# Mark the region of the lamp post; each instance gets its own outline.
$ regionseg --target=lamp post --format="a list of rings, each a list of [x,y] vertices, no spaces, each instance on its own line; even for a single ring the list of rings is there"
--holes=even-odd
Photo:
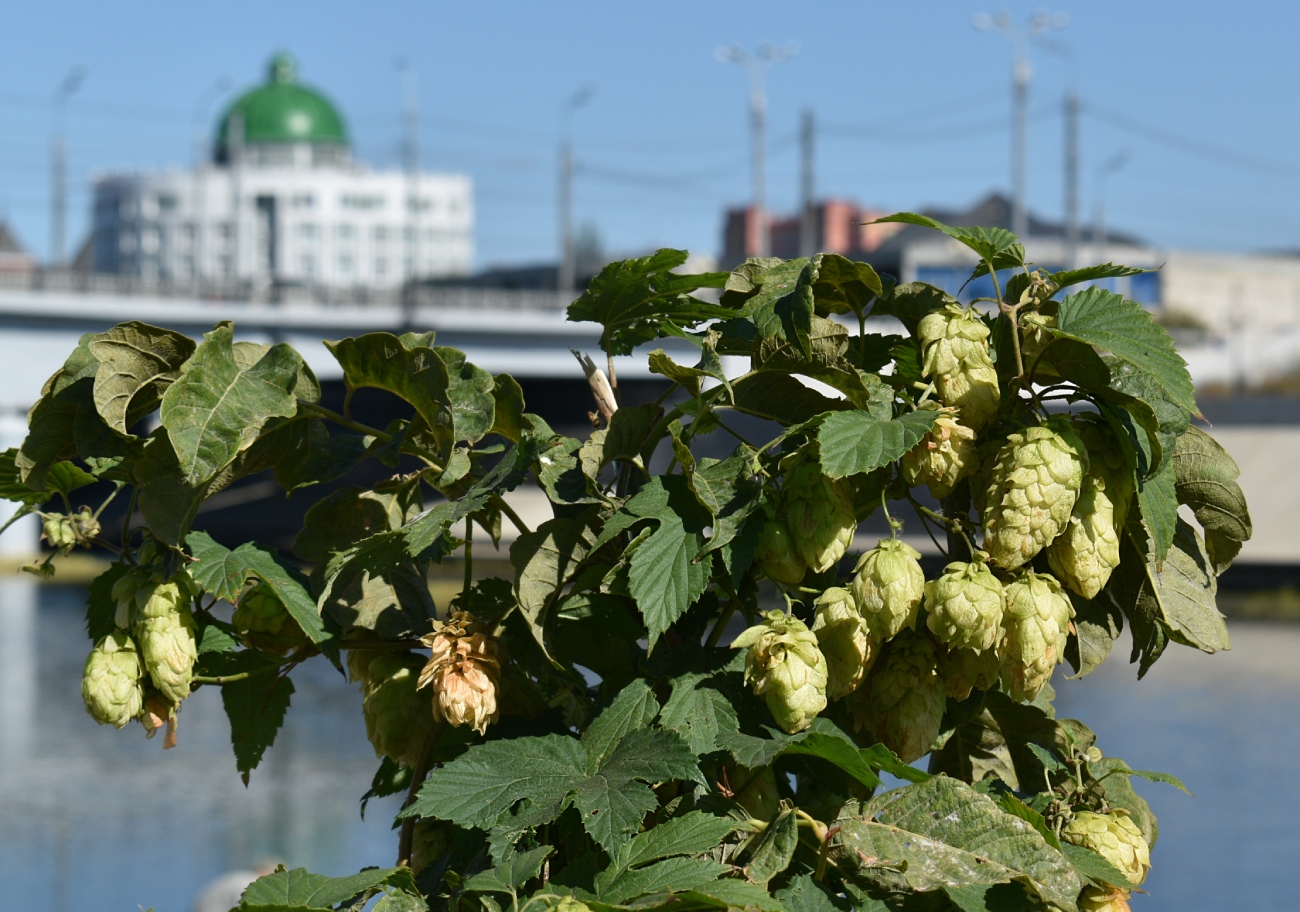
[[[560,107],[560,140],[558,152],[558,180],[557,197],[558,209],[559,259],[557,275],[557,290],[562,293],[570,293],[575,290],[577,265],[572,216],[573,198],[573,180],[575,168],[572,146],[572,115],[592,100],[597,88],[596,83],[588,82],[579,87]]]
[[[72,68],[56,88],[52,99],[53,117],[53,133],[51,145],[51,240],[50,261],[53,266],[58,267],[65,265],[66,200],[66,153],[65,126],[67,101],[79,88],[88,72],[84,66],[79,65]]]
[[[766,208],[766,113],[765,74],[769,68],[795,55],[799,49],[797,43],[791,42],[779,47],[766,42],[752,55],[736,44],[717,49],[715,56],[721,62],[733,63],[746,70],[750,79],[749,107],[750,113],[752,172],[752,193],[751,206],[757,229],[755,255],[770,256],[770,233]]]
[[[994,15],[980,14],[973,19],[976,29],[997,31],[1007,36],[1013,46],[1013,63],[1012,86],[1013,91],[1011,177],[1012,189],[1012,232],[1024,238],[1028,231],[1027,194],[1027,111],[1029,87],[1032,71],[1028,57],[1028,44],[1036,37],[1049,30],[1063,28],[1069,20],[1063,13],[1050,14],[1045,11],[1036,12],[1024,26],[1018,25],[1008,11],[1001,11]]]

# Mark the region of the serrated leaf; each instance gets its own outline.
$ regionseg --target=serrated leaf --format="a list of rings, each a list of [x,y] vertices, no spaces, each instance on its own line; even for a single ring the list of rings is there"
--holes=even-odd
[[[86,619],[87,635],[91,641],[95,642],[117,629],[115,621],[116,603],[111,594],[112,587],[127,571],[126,567],[120,564],[114,564],[87,585],[87,608]]]
[[[733,383],[736,409],[751,415],[776,421],[786,426],[799,424],[825,412],[842,410],[851,407],[848,402],[830,398],[804,385],[792,376],[775,372],[761,372],[748,376]]]
[[[589,726],[580,739],[587,757],[587,773],[592,773],[602,764],[625,735],[633,731],[647,727],[659,712],[659,704],[649,685],[642,679],[636,679],[617,694],[612,702]]]
[[[1074,624],[1076,632],[1067,643],[1065,657],[1075,670],[1072,679],[1085,676],[1105,662],[1123,629],[1123,615],[1108,595],[1102,593],[1092,600],[1085,599],[1070,591],[1069,596],[1075,611]]]
[[[906,340],[904,336],[891,334],[868,333],[861,336],[850,337],[845,358],[862,371],[877,372],[894,358],[892,352],[895,345]]]
[[[676,893],[706,886],[730,870],[730,866],[705,858],[671,858],[642,868],[632,870],[608,869],[597,876],[595,883],[597,896],[604,903],[625,904],[645,894]]]
[[[1156,617],[1169,638],[1209,653],[1230,648],[1230,637],[1223,617],[1218,611],[1216,602],[1217,584],[1199,534],[1179,517],[1173,543],[1162,568],[1157,569],[1150,546],[1139,535],[1131,523],[1126,528],[1121,550],[1121,568],[1127,555],[1145,555],[1145,561],[1137,565],[1143,569],[1144,577],[1131,610],[1118,596],[1116,600],[1130,615],[1130,620]],[[1135,625],[1135,649],[1140,638]]]
[[[659,724],[665,728],[677,732],[696,755],[710,753],[720,748],[719,734],[739,731],[739,719],[735,709],[724,695],[715,689],[699,686],[703,675],[687,675],[675,680],[670,697],[660,713]]]
[[[1152,771],[1131,769],[1124,766],[1118,766],[1114,768],[1115,773],[1127,776],[1134,776],[1149,781],[1173,786],[1191,797],[1196,797],[1179,778],[1170,774]]]
[[[463,352],[453,348],[438,346],[433,348],[446,366],[449,380],[447,395],[451,410],[453,441],[475,443],[490,431],[495,423],[494,378],[489,372],[469,362]]]
[[[511,561],[515,568],[515,589],[520,608],[538,645],[549,656],[549,647],[545,633],[547,610],[556,596],[573,579],[592,544],[594,535],[589,525],[574,519],[556,518],[542,523],[537,529],[521,534],[510,547]]]
[[[517,380],[508,374],[502,373],[493,378],[492,394],[494,399],[494,422],[491,432],[499,435],[514,443],[519,443],[523,432],[525,404],[522,390]]]
[[[764,886],[788,867],[798,846],[798,834],[797,819],[790,808],[780,811],[768,824],[756,841],[744,870],[746,879],[755,884]]]
[[[869,264],[831,253],[820,253],[811,258],[815,277],[813,292],[818,312],[842,314],[852,312],[860,317],[869,310],[873,300],[882,294],[883,288],[880,277]]]
[[[1126,810],[1152,849],[1158,841],[1159,830],[1156,819],[1147,802],[1133,789],[1129,776],[1124,772],[1128,765],[1117,757],[1105,757],[1089,764],[1089,769],[1102,785],[1108,803],[1111,807]]]
[[[195,342],[184,334],[134,321],[119,324],[95,337],[88,347],[100,364],[94,383],[94,405],[106,425],[124,436],[135,421],[157,408],[167,387],[179,377],[182,366],[196,350]]]
[[[902,763],[891,751],[881,745],[859,750],[849,735],[828,719],[821,717],[814,720],[810,729],[791,735],[768,728],[768,738],[761,738],[736,732],[723,731],[718,738],[718,746],[729,751],[741,765],[751,768],[766,766],[779,756],[790,754],[802,754],[820,757],[836,765],[868,787],[876,787],[880,782],[874,771],[881,768],[910,781],[923,781],[929,778],[928,774]]]
[[[498,892],[513,895],[530,879],[538,875],[545,860],[555,850],[550,846],[544,845],[516,855],[507,862],[468,878],[464,883],[462,889],[467,892]]]
[[[704,351],[700,360],[695,366],[691,367],[677,363],[662,349],[655,349],[648,356],[650,370],[677,383],[693,396],[699,396],[704,381],[712,379],[729,386],[729,381],[722,369],[721,364],[716,353],[708,349]]]
[[[671,898],[681,904],[678,908],[754,909],[760,912],[785,912],[783,904],[768,893],[767,889],[738,879],[723,878],[704,886],[674,894]]]
[[[1158,569],[1162,566],[1172,543],[1178,519],[1178,501],[1176,495],[1174,470],[1171,461],[1165,461],[1155,475],[1138,482],[1137,500],[1144,525],[1151,538],[1153,559]]]
[[[592,279],[587,289],[567,310],[567,320],[596,322],[603,326],[602,349],[612,355],[625,355],[641,344],[666,335],[683,335],[685,330],[705,320],[735,316],[730,309],[708,304],[692,296],[690,292],[700,288],[722,287],[727,278],[726,272],[683,276],[672,271],[688,260],[688,252],[664,248],[650,256],[611,263]]]
[[[670,516],[661,520],[657,529],[640,545],[632,556],[629,571],[630,590],[647,626],[649,650],[653,650],[658,639],[705,592],[709,577],[707,562],[695,562],[704,545],[700,533],[688,531],[678,517]]]
[[[428,904],[420,897],[404,891],[392,891],[384,894],[375,904],[371,912],[428,912]]]
[[[242,371],[233,356],[232,324],[226,322],[213,329],[183,367],[179,378],[163,393],[160,416],[180,465],[182,482],[194,488],[206,482],[233,461],[238,454],[252,445],[270,418],[294,416],[298,407],[292,392],[303,360],[288,344],[276,345],[250,369]]]
[[[831,894],[823,885],[807,874],[800,874],[790,879],[789,884],[775,893],[776,898],[782,902],[788,912],[850,912],[851,906],[846,898]]]
[[[631,868],[676,855],[694,855],[704,853],[717,847],[739,826],[733,818],[716,816],[700,811],[694,811],[679,817],[670,819],[649,830],[638,835],[629,843],[626,855],[623,861],[625,866]]]
[[[1080,876],[1096,884],[1107,884],[1124,889],[1131,889],[1137,886],[1129,881],[1121,871],[1095,851],[1065,842],[1061,847],[1063,853]]]
[[[1126,277],[1154,271],[1155,270],[1106,263],[1053,273],[1049,277],[1059,290],[1072,285],[1108,278]]]
[[[266,751],[273,743],[282,724],[295,688],[289,677],[265,672],[265,659],[254,653],[245,652],[234,655],[227,674],[249,671],[260,672],[250,677],[221,685],[222,701],[231,726],[231,739],[238,770],[244,783],[248,785],[250,772],[257,767]]]
[[[817,432],[822,469],[828,477],[839,478],[867,472],[896,460],[918,444],[933,424],[938,413],[932,410],[919,410],[894,418],[882,418],[865,411],[854,410],[826,416]]]
[[[54,464],[50,467],[45,479],[46,491],[54,493],[60,493],[66,496],[81,488],[94,484],[97,480],[94,476],[84,471],[69,461],[62,461]]]
[[[1004,229],[993,227],[953,227],[923,215],[907,212],[903,212],[875,220],[870,224],[883,223],[902,223],[928,227],[939,231],[958,241],[984,259],[991,260],[1018,243],[1016,235]]]
[[[1139,304],[1097,287],[1091,287],[1069,296],[1060,303],[1055,326],[1051,330],[1054,335],[1067,337],[1102,349],[1149,375],[1177,405],[1195,414],[1196,406],[1193,385],[1185,362],[1178,354],[1168,333],[1153,321],[1150,314]]]
[[[277,871],[259,878],[247,887],[241,898],[239,910],[282,909],[328,909],[363,892],[382,885],[387,885],[411,892],[416,890],[413,875],[407,866],[384,869],[371,869],[348,877],[334,878],[310,873],[302,868]]]
[[[446,427],[451,420],[451,404],[448,392],[451,381],[447,365],[432,347],[432,339],[408,334],[400,338],[384,331],[324,344],[338,361],[344,372],[345,384],[349,390],[369,387],[385,390],[402,398],[412,405],[429,428]]]
[[[1237,481],[1240,471],[1232,457],[1208,434],[1193,425],[1178,439],[1172,460],[1177,501],[1191,507],[1204,532],[1206,550],[1216,574],[1222,574],[1240,551],[1242,543],[1251,537],[1253,528],[1245,497]]]
[[[890,791],[865,804],[860,815],[842,818],[833,842],[842,849],[841,869],[860,882],[870,883],[873,873],[884,870],[899,877],[911,889],[922,892],[941,888],[1020,881],[1045,901],[1072,911],[1081,886],[1073,869],[1061,854],[1052,849],[1029,823],[1000,810],[992,800],[959,781],[937,776],[926,782]]]
[[[1019,882],[994,884],[976,884],[957,887],[947,887],[942,891],[952,902],[952,906],[964,912],[1039,912],[1044,907]]]

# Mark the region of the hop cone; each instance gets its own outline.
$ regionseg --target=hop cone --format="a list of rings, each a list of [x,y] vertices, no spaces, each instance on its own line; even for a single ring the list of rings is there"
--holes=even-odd
[[[816,636],[801,620],[778,610],[764,613],[764,621],[742,632],[732,644],[732,648],[747,648],[745,680],[752,685],[755,694],[763,696],[778,725],[789,734],[805,730],[826,706],[827,663],[819,648]]]
[[[592,912],[591,908],[587,904],[572,896],[564,896],[555,908],[555,912]]]
[[[129,627],[139,608],[152,592],[153,586],[141,572],[128,572],[119,577],[109,592],[115,603],[115,626],[124,630]]]
[[[140,646],[145,668],[158,691],[175,705],[189,696],[193,666],[197,658],[195,626],[189,606],[188,593],[175,580],[154,585],[146,600],[137,599],[138,609],[131,629]]]
[[[905,630],[884,646],[882,655],[868,679],[854,694],[849,703],[855,729],[871,736],[895,752],[904,762],[911,763],[929,751],[939,732],[945,705],[945,686],[937,671],[937,651],[933,642],[923,634]]]
[[[786,504],[788,526],[795,545],[809,568],[816,573],[824,572],[834,566],[847,551],[857,527],[851,490],[845,479],[831,479],[823,475],[817,461],[799,457],[785,474],[783,489]]]
[[[1087,466],[1087,457],[1082,443],[1067,422],[1050,419],[1047,424],[1011,434],[997,456],[988,481],[984,505],[984,546],[994,562],[1005,569],[1016,569],[1031,559],[1064,529],[1074,507]]]
[[[858,560],[850,589],[871,633],[879,640],[888,639],[906,627],[913,627],[924,592],[925,580],[919,562],[920,552],[898,539],[885,539]]]
[[[418,876],[422,870],[441,859],[447,852],[450,846],[449,824],[441,821],[422,819],[415,826],[412,836],[411,854],[409,862],[412,873]]]
[[[812,631],[816,636],[818,646],[826,660],[827,675],[826,696],[830,699],[838,699],[855,690],[877,656],[878,645],[859,611],[852,593],[845,588],[833,587],[828,589],[818,598]]]
[[[143,709],[139,717],[142,726],[145,730],[147,739],[152,739],[161,728],[166,730],[163,745],[164,751],[173,748],[177,745],[176,731],[178,705],[171,702],[158,691],[147,688]]]
[[[947,697],[964,701],[973,690],[989,691],[997,685],[1002,663],[997,651],[993,649],[976,652],[971,649],[962,648],[940,651],[938,668],[945,685]]]
[[[419,677],[419,687],[433,686],[433,715],[436,720],[455,726],[467,725],[481,734],[499,717],[498,703],[500,668],[499,650],[495,641],[489,638],[469,612],[456,612],[445,622],[434,622],[434,632],[423,637],[422,642],[431,649],[431,656]]]
[[[1016,701],[1033,700],[1050,679],[1055,666],[1063,661],[1069,622],[1074,613],[1072,605],[1056,579],[1049,575],[1023,571],[1005,589],[1006,613],[1003,621],[1005,632],[1002,647],[1002,665],[1001,676],[1004,688]]]
[[[302,630],[271,587],[264,583],[259,583],[241,594],[232,618],[232,624],[241,634],[247,645],[269,652],[284,655],[306,640]]]
[[[61,514],[53,514],[44,520],[43,527],[44,536],[51,547],[56,550],[73,547],[77,542],[75,528],[71,519]]]
[[[998,412],[1000,397],[996,370],[988,354],[989,331],[973,308],[964,309],[956,305],[947,305],[944,309],[928,314],[918,323],[918,335],[922,349],[922,371],[925,376],[934,378],[937,391],[944,403],[959,410],[963,424],[977,431],[983,429]]]
[[[757,544],[756,555],[762,569],[769,578],[777,582],[795,586],[802,581],[807,569],[806,563],[790,534],[787,524],[780,519],[769,517],[763,526]]]
[[[928,613],[927,625],[938,641],[953,649],[970,649],[979,652],[992,649],[1000,638],[1004,609],[1002,585],[981,559],[971,562],[955,562],[948,564],[942,576],[925,584],[925,605]]]
[[[1079,912],[1131,912],[1131,907],[1129,903],[1130,891],[1116,888],[1112,889],[1106,889],[1094,887],[1089,887],[1084,890],[1078,905]]]
[[[1058,376],[1054,370],[1050,372],[1046,365],[1039,363],[1039,358],[1054,338],[1049,329],[1056,326],[1056,316],[1036,311],[1032,311],[1021,315],[1019,320],[1021,328],[1021,356],[1026,372],[1033,370],[1036,363],[1038,367],[1035,378],[1042,379]]]
[[[87,711],[100,724],[110,724],[120,729],[141,713],[144,699],[143,667],[135,644],[126,632],[114,631],[99,640],[88,655],[83,672],[81,690]]]
[[[1093,599],[1106,584],[1120,561],[1120,542],[1112,503],[1106,493],[1104,479],[1090,473],[1084,478],[1080,493],[1065,529],[1048,547],[1047,556],[1052,571],[1073,591],[1087,599]]]
[[[379,757],[386,757],[409,768],[415,765],[420,750],[434,722],[428,701],[416,692],[418,677],[424,662],[423,657],[411,652],[389,652],[376,657],[370,665],[371,680],[364,693],[363,712],[368,737]]]
[[[1124,813],[1099,814],[1085,811],[1077,814],[1062,830],[1061,837],[1068,842],[1095,851],[1117,868],[1132,884],[1139,885],[1143,882],[1150,868],[1149,847],[1140,830]]]
[[[1087,451],[1089,460],[1089,473],[1099,476],[1105,483],[1104,490],[1113,507],[1115,529],[1122,530],[1126,522],[1135,488],[1134,470],[1111,430],[1093,416],[1079,416],[1074,425]]]
[[[954,409],[943,409],[931,429],[919,444],[905,454],[901,463],[905,480],[911,486],[925,484],[936,499],[947,498],[960,480],[975,473],[979,468],[978,448],[975,442],[976,432],[957,421]]]
[[[363,695],[370,680],[369,666],[373,660],[383,654],[383,650],[372,648],[356,648],[347,651],[347,666],[349,680],[360,685]],[[349,639],[367,644],[372,643],[378,644],[381,640],[373,631],[365,628],[353,628],[348,635]]]

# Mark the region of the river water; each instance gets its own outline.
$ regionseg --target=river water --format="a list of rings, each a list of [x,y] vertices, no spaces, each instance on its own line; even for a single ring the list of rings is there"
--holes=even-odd
[[[207,687],[184,705],[179,748],[165,753],[135,725],[121,731],[94,725],[81,706],[78,683],[86,649],[81,590],[20,582],[0,582],[0,891],[4,907],[35,912],[186,912],[200,887],[225,872],[274,858],[326,874],[352,873],[364,865],[391,865],[396,843],[390,828],[396,798],[374,802],[363,822],[357,805],[377,764],[359,723],[360,695],[322,661],[295,671],[296,695],[284,729],[246,789],[237,777],[219,694]],[[1291,871],[1300,855],[1300,783],[1291,763],[1300,750],[1300,627],[1239,622],[1232,627],[1234,651],[1210,657],[1175,646],[1137,686],[1122,642],[1112,660],[1084,681],[1056,681],[1059,714],[1081,718],[1098,733],[1101,748],[1137,767],[1180,775],[1197,798],[1158,784],[1138,783],[1160,818],[1162,832],[1145,896],[1134,896],[1135,910],[1293,910],[1299,907]]]

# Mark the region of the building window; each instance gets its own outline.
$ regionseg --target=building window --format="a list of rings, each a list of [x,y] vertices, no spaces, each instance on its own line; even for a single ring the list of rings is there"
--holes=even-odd
[[[305,241],[309,241],[314,240],[317,236],[317,226],[313,223],[305,222],[298,225],[298,234],[299,238]]]
[[[388,259],[381,257],[375,259],[374,264],[374,272],[375,276],[381,278],[386,276],[388,271]]]
[[[388,240],[389,232],[387,226],[375,226],[372,230],[372,237],[374,242],[379,243],[383,243]]]
[[[292,207],[296,209],[310,209],[314,207],[315,200],[313,195],[309,193],[299,193],[293,195],[291,201]]]
[[[382,196],[365,196],[348,194],[342,196],[340,200],[342,208],[370,211],[383,208],[384,200]]]
[[[184,256],[181,261],[183,277],[191,279],[196,278],[196,268],[194,256]]]
[[[300,271],[303,277],[308,278],[314,278],[316,274],[316,258],[310,254],[302,254],[299,259],[300,267]]]
[[[410,256],[403,259],[403,268],[405,276],[409,276],[413,275],[414,269],[414,261]]]
[[[197,234],[197,226],[193,223],[187,223],[181,226],[180,235],[182,240],[188,247],[194,244]]]
[[[229,279],[233,277],[233,258],[228,254],[221,254],[217,259],[219,272],[223,278]]]
[[[157,207],[160,212],[170,212],[175,211],[177,204],[177,199],[175,195],[167,193],[157,195]]]
[[[416,237],[415,230],[410,226],[403,228],[402,233],[403,238],[408,244],[414,241]]]
[[[351,276],[353,271],[353,258],[348,255],[343,255],[338,258],[338,270],[340,275],[345,276]]]
[[[355,230],[353,225],[347,224],[341,224],[336,226],[335,232],[337,240],[346,241],[351,241],[355,235]]]
[[[222,241],[227,242],[232,240],[234,233],[234,227],[232,222],[219,222],[216,226],[217,235]]]

